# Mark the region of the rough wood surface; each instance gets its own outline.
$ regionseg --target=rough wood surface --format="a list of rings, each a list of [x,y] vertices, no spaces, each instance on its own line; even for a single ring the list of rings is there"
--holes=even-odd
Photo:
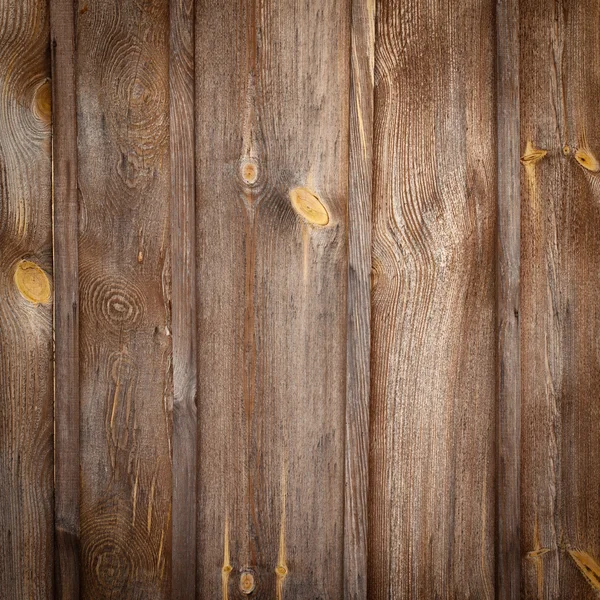
[[[346,323],[350,3],[343,0],[309,3],[299,0],[252,2],[197,2],[196,56],[219,56],[196,70],[197,218],[199,425],[198,595],[204,598],[238,598],[241,585],[256,598],[299,599],[343,597],[344,557],[344,478]]]
[[[376,35],[373,202],[374,206],[371,395],[369,530],[369,599],[424,598],[493,598],[495,583],[494,529],[495,513],[495,319],[496,157],[494,85],[495,38],[494,3],[490,0],[383,3],[378,4]]]
[[[592,1],[575,2],[547,0],[540,2],[521,3],[520,58],[521,81],[522,297],[522,526],[522,598],[596,598],[600,587],[596,563],[600,560],[600,461],[598,451],[600,444],[600,355],[598,348],[600,317],[598,298],[600,283],[600,120],[597,103],[600,92],[600,4]]]
[[[53,0],[49,3],[50,11],[52,63],[52,120],[53,148],[53,222],[54,230],[53,241],[55,297],[54,318],[55,362],[55,473],[54,511],[55,515],[55,596],[63,600],[80,598],[79,487],[79,344],[78,247],[77,147],[74,32],[75,18],[73,0]]]
[[[173,451],[172,598],[186,600],[196,598],[196,472],[197,422],[196,399],[197,375],[196,340],[195,226],[194,119],[194,0],[172,0],[170,4],[170,145],[171,167],[172,313],[174,402],[173,407]]]
[[[52,444],[53,422],[52,313],[51,130],[51,105],[48,15],[45,2],[38,1],[0,2],[0,378],[0,596],[16,600],[45,599],[52,597],[53,549],[53,467]]]
[[[521,415],[520,410],[521,390],[520,335],[520,199],[519,146],[520,133],[519,76],[519,0],[500,0],[497,4],[496,16],[497,82],[498,192],[497,293],[498,361],[497,424],[498,438],[497,463],[497,599],[502,600],[518,600],[520,593],[520,445]]]
[[[368,570],[367,563],[368,509],[367,505],[368,475],[370,374],[370,329],[371,249],[373,105],[375,30],[376,0],[352,0],[351,46],[350,133],[348,216],[348,296],[346,394],[346,438],[344,556],[344,598],[351,600],[366,600]]]
[[[171,423],[172,405],[170,284],[169,53],[169,6],[167,0],[101,0],[80,3],[77,28],[77,79],[80,206],[79,239],[81,427],[81,499],[82,591],[84,598],[169,598],[171,585]]]

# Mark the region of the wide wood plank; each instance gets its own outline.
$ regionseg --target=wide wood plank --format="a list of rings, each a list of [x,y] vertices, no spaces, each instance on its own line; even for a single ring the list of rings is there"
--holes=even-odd
[[[102,0],[80,4],[77,28],[77,82],[80,206],[79,243],[80,303],[81,484],[82,593],[84,598],[166,598],[170,597],[171,563],[171,426],[172,398],[170,310],[169,37],[169,8],[167,0]]]
[[[197,156],[197,238],[199,421],[198,597],[230,599],[253,589],[256,599],[343,598],[345,385],[347,293],[348,109],[350,33],[350,3],[345,0],[306,3],[302,0],[197,2],[196,32]]]
[[[495,345],[496,113],[494,87],[495,42],[494,3],[490,0],[465,0],[379,2],[376,32],[373,202],[374,206],[373,258],[371,443],[369,525],[369,598],[477,598],[494,597],[495,573]]]
[[[501,0],[497,5],[496,17],[497,33],[497,62],[498,212],[497,273],[498,378],[498,390],[497,511],[497,598],[504,600],[518,600],[520,593],[520,441],[521,421],[520,302],[520,195],[519,158],[520,118],[519,89],[519,0]]]
[[[53,471],[52,438],[53,427],[52,306],[51,135],[51,97],[49,51],[49,24],[46,3],[39,0],[0,3],[0,187],[0,490],[0,595],[14,600],[52,598],[53,532]]]
[[[187,600],[195,598],[196,570],[196,470],[197,422],[196,397],[197,369],[196,340],[195,224],[194,99],[194,0],[172,0],[170,4],[170,141],[171,177],[172,305],[173,367],[174,400],[173,407],[173,475],[172,564],[172,599]]]
[[[50,7],[52,60],[53,198],[55,310],[54,316],[55,366],[55,471],[54,475],[55,487],[55,594],[63,600],[80,598],[79,483],[79,330],[77,141],[75,84],[74,7],[72,0],[51,0]]]
[[[598,298],[600,283],[600,116],[596,107],[600,91],[600,4],[592,0],[577,2],[547,0],[540,2],[521,3],[521,68],[522,238],[522,377],[522,538],[523,598],[596,598],[600,584],[600,504],[597,497],[600,489],[600,354],[597,347],[600,336],[600,314]]]
[[[352,0],[351,47],[350,134],[348,213],[348,301],[347,346],[345,504],[344,571],[344,599],[366,600],[367,586],[368,492],[369,408],[370,391],[371,251],[373,104],[376,1],[372,0]]]

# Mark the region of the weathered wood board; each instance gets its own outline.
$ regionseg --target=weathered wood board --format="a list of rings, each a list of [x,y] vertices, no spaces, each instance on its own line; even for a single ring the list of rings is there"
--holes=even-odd
[[[253,598],[337,598],[343,596],[344,479],[348,162],[350,3],[344,0],[317,2],[267,0],[232,3],[196,2],[196,57],[219,57],[196,69],[196,168],[199,447],[198,460],[198,597],[237,597],[237,590],[255,588]]]
[[[596,598],[600,585],[600,507],[600,403],[600,311],[600,116],[596,102],[600,93],[600,4],[593,2],[546,1],[521,3],[520,59],[521,79],[521,187],[522,403],[522,477],[521,512],[522,598]]]
[[[36,0],[0,2],[0,596],[16,600],[51,598],[53,587],[53,460],[52,443],[53,421],[52,313],[51,110],[48,10],[45,4]]]
[[[489,0],[459,2],[379,2],[377,16],[375,64],[375,104],[373,158],[373,262],[370,465],[369,494],[369,598],[493,598],[495,586],[495,353],[496,117],[494,98],[494,3]]]
[[[83,598],[169,598],[171,586],[171,500],[172,356],[170,304],[170,201],[169,112],[169,5],[167,0],[102,0],[81,4],[77,20],[77,88],[80,210],[79,221],[80,366],[81,396],[81,572]]]

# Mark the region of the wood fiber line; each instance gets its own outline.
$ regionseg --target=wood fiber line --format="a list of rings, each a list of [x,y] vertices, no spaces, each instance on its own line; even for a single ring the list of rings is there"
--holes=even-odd
[[[77,600],[80,596],[79,483],[79,359],[78,234],[77,141],[75,84],[74,9],[72,0],[51,0],[50,6],[52,63],[53,197],[53,239],[55,298],[54,315],[55,363],[55,508],[55,593],[57,598]]]
[[[52,598],[53,532],[53,446],[52,288],[51,151],[51,104],[49,46],[49,24],[46,3],[39,0],[0,3],[0,418],[0,596],[16,600]]]
[[[600,505],[597,498],[600,487],[600,403],[600,314],[597,294],[600,285],[600,184],[597,161],[600,154],[600,116],[597,105],[600,88],[600,5],[594,1],[573,2],[548,0],[521,4],[520,28],[521,182],[521,216],[522,438],[521,549],[523,580],[521,598],[596,598],[594,566],[600,557]]]
[[[498,228],[497,261],[498,388],[497,515],[497,596],[499,600],[518,600],[520,595],[520,439],[521,366],[520,357],[520,238],[519,109],[519,0],[500,0],[496,10],[498,161]]]
[[[194,0],[172,0],[170,4],[171,43],[170,48],[170,130],[172,214],[171,218],[172,268],[173,377],[174,391],[173,416],[173,502],[172,596],[174,600],[187,600],[195,598],[196,570],[196,458],[197,436],[196,385],[197,377],[196,336],[195,226],[194,155]]]
[[[349,195],[348,217],[349,255],[347,343],[346,436],[344,554],[344,597],[349,600],[366,600],[367,576],[368,507],[367,502],[368,480],[370,370],[370,329],[372,174],[373,100],[374,72],[375,24],[376,0],[352,0],[351,53]]]
[[[495,585],[495,350],[496,116],[494,87],[495,41],[494,1],[467,0],[379,2],[376,23],[373,201],[374,205],[369,513],[369,599],[450,598],[493,598]]]
[[[235,598],[253,586],[252,598],[304,599],[344,597],[344,468],[347,294],[348,108],[351,6],[346,0],[307,3],[302,0],[252,0],[248,2],[198,2],[196,17],[196,57],[219,57],[196,68],[196,181],[199,420],[198,563],[197,594],[203,598]]]
[[[101,0],[80,3],[77,27],[77,80],[80,207],[79,239],[81,427],[81,514],[82,598],[170,598],[171,583],[171,480],[172,352],[171,333],[169,97],[169,5],[167,0]]]

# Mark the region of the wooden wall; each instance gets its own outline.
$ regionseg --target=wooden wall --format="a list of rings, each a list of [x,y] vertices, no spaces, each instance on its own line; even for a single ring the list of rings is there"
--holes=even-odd
[[[223,599],[593,599],[600,590],[600,144],[597,99],[600,89],[600,3],[592,0],[24,0],[0,2],[0,598]]]

